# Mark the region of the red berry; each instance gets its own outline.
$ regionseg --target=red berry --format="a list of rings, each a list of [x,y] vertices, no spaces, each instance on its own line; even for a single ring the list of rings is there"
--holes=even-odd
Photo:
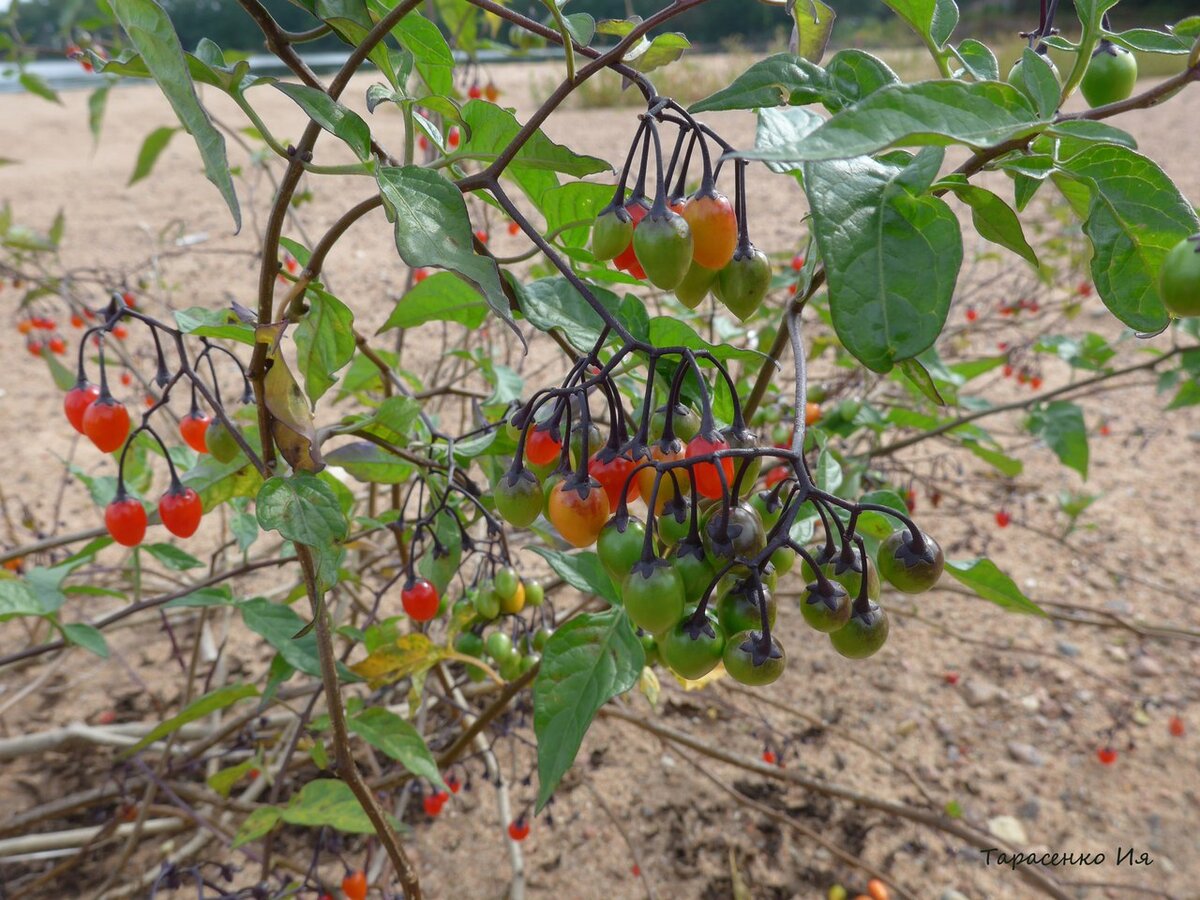
[[[354,872],[347,874],[342,883],[342,891],[347,900],[366,900],[368,886],[365,871],[359,870]]]
[[[488,242],[489,236],[488,231],[481,229],[475,231],[474,235],[481,243],[485,244]]]
[[[56,336],[50,340],[48,345],[52,353],[59,355],[65,354],[66,350],[66,345],[64,340],[60,337]]]
[[[1110,435],[1111,431],[1109,424],[1102,424],[1099,430],[1100,435],[1106,436]]]
[[[798,287],[798,285],[794,283],[788,285],[787,290],[788,294],[796,294]]]
[[[158,507],[162,524],[173,534],[182,538],[190,537],[197,530],[203,514],[202,504],[198,494],[192,489],[178,484],[168,490],[160,499]]]
[[[520,842],[526,839],[530,832],[530,825],[522,818],[510,823],[508,827],[508,832],[509,836],[512,840]]]
[[[1029,383],[1032,389],[1036,390],[1040,388],[1043,382],[1041,376],[1031,376]]]
[[[117,715],[115,711],[111,709],[104,709],[96,716],[96,723],[100,725],[109,725],[114,723],[117,719]]]
[[[72,327],[77,329],[83,327],[84,321],[82,317],[77,314],[71,315],[70,322]]]
[[[1021,371],[1017,376],[1017,380],[1019,384],[1024,384],[1028,383],[1030,375],[1025,371]]]
[[[402,591],[402,604],[407,614],[416,621],[423,622],[431,620],[437,613],[439,602],[438,592],[435,586],[426,579],[422,578],[409,583]]]
[[[96,385],[85,382],[75,386],[65,395],[63,405],[65,415],[72,426],[79,433],[84,433],[83,424],[84,415],[87,409],[100,395],[100,389]]]
[[[906,492],[905,503],[909,513],[911,514],[915,512],[916,508],[916,495],[914,490],[910,489]]]
[[[1077,293],[1081,296],[1090,296],[1093,290],[1093,286],[1090,282],[1084,281],[1079,284],[1077,288]]]
[[[947,671],[943,676],[946,683],[952,686],[957,684],[960,677],[958,671]]]
[[[122,371],[119,377],[120,383],[124,386],[129,386],[133,380],[132,374],[128,371]]]
[[[1007,350],[1008,346],[1008,342],[1004,341],[1000,341],[997,346],[999,351],[1003,351]]]
[[[1007,527],[1011,521],[1011,516],[1006,510],[1000,510],[995,513],[995,520],[998,527],[1003,528]]]
[[[762,756],[764,762],[769,765],[774,765],[776,762],[776,755],[771,749],[764,749]]]
[[[1182,737],[1185,733],[1185,726],[1183,721],[1178,715],[1173,715],[1169,721],[1168,729],[1170,734],[1175,737]]]
[[[628,481],[629,486],[626,495],[627,502],[633,501],[639,494],[637,478],[628,479],[636,464],[626,456],[617,456],[607,461],[601,461],[597,455],[589,460],[588,469],[589,475],[599,482],[608,496],[610,508],[615,510],[620,499],[621,492]]]
[[[1106,745],[1097,750],[1097,758],[1104,766],[1112,765],[1117,760],[1117,751],[1110,746]]]
[[[126,291],[122,296],[123,301],[126,306],[130,308],[135,308],[137,304],[134,295],[130,292]]]
[[[635,863],[631,868],[631,872],[634,878],[640,877],[641,873],[640,866]]]
[[[27,350],[32,356],[39,357],[42,355],[42,344],[34,340],[31,340],[26,343]]]
[[[460,143],[460,130],[455,126],[450,128],[447,138],[447,146],[452,150],[457,149]]]
[[[562,444],[557,434],[552,430],[539,427],[535,427],[526,435],[525,450],[526,459],[531,463],[539,466],[548,464],[561,454]]]
[[[157,398],[153,395],[148,393],[144,397],[144,402],[145,406],[149,408],[154,406],[157,402]]]
[[[451,775],[444,780],[446,784],[452,794],[458,794],[461,788],[461,784],[455,776]]]
[[[787,477],[788,471],[787,467],[783,465],[777,465],[768,470],[764,479],[766,487],[770,488],[782,481]]]
[[[732,458],[726,457],[716,462],[704,462],[696,464],[692,469],[697,491],[703,496],[710,499],[717,499],[722,497],[726,491],[732,489],[734,470]],[[729,449],[728,444],[719,438],[713,442],[701,434],[696,436],[687,444],[686,456],[690,458],[705,456],[712,453]],[[722,470],[725,476],[723,482],[721,476]],[[721,470],[717,468],[719,463]]]
[[[131,497],[115,498],[105,509],[105,524],[109,533],[117,543],[130,547],[137,546],[143,540],[147,526],[147,518],[145,510],[140,501]]]
[[[1002,371],[1005,378],[1012,377],[1014,370],[1013,366],[1009,364],[1005,364]]]
[[[484,95],[478,83],[473,83],[468,90],[468,97],[472,99],[479,99]]]
[[[122,340],[127,337],[127,330],[124,326],[118,325],[112,329],[113,336]]]
[[[194,450],[199,453],[207,453],[206,438],[206,432],[211,420],[208,416],[198,413],[191,413],[180,421],[179,429],[183,440]]]
[[[414,270],[413,269],[412,278],[414,284],[418,284],[425,280],[429,275],[429,271],[424,268],[419,268]]]
[[[965,317],[968,322],[973,322],[977,320],[978,316],[977,311],[973,308],[969,307],[966,311]]]
[[[428,151],[430,145],[427,136],[421,133],[418,138],[418,146],[421,151]]]
[[[515,236],[520,233],[520,227],[518,223],[514,221],[510,221],[507,227],[509,235]]]
[[[791,267],[793,271],[799,271],[803,269],[805,262],[805,256],[798,254],[791,259]]]
[[[106,453],[119,449],[124,443],[129,432],[130,418],[125,406],[111,397],[98,398],[86,408],[82,420],[82,430],[98,449]]]
[[[440,799],[441,794],[426,795],[423,799],[423,806],[426,814],[431,817],[435,817],[441,812],[444,801]]]

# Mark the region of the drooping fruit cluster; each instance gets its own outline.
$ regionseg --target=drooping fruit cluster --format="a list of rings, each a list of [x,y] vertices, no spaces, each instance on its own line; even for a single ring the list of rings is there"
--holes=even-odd
[[[522,578],[512,565],[503,565],[495,569],[490,578],[484,578],[469,589],[453,606],[452,621],[463,628],[454,641],[454,650],[464,656],[488,661],[504,681],[511,681],[525,674],[540,661],[540,654],[550,636],[549,618],[541,614],[545,597],[544,590],[538,582]],[[481,667],[467,664],[468,677],[476,681],[483,680],[487,675]],[[520,617],[525,608],[534,609],[535,615],[530,622]],[[543,623],[538,627],[532,627],[537,620]]]
[[[183,442],[198,453],[212,453],[213,457],[228,463],[241,451],[235,438],[220,417],[210,417],[201,412],[198,395],[201,390],[219,408],[221,395],[212,360],[212,351],[221,350],[236,362],[243,382],[243,403],[251,396],[249,381],[234,355],[202,338],[203,350],[190,360],[180,333],[137,311],[131,295],[116,292],[98,324],[86,330],[79,343],[76,382],[64,396],[63,411],[70,425],[104,453],[120,451],[116,494],[105,509],[105,525],[113,540],[132,548],[143,541],[149,522],[145,505],[126,489],[125,470],[129,449],[137,435],[144,433],[159,444],[171,475],[168,487],[158,501],[157,510],[161,523],[171,534],[185,539],[197,531],[203,514],[202,501],[195,490],[183,484],[165,444],[150,423],[151,417],[166,405],[174,387],[185,379],[191,385],[191,410],[179,421],[179,432]],[[162,393],[151,400],[138,426],[134,429],[128,408],[110,391],[104,341],[126,328],[119,323],[126,319],[146,326],[153,338],[158,365],[152,382]],[[91,383],[86,374],[85,355],[90,339],[97,348],[98,384]],[[176,372],[170,372],[159,333],[172,339],[180,359]],[[211,390],[202,383],[197,373],[203,363],[213,377]],[[88,310],[89,320],[97,316]],[[122,377],[123,385],[133,381]]]
[[[513,525],[529,526],[543,514],[566,543],[580,548],[593,546],[632,623],[644,632],[647,651],[684,679],[699,679],[721,663],[732,677],[746,684],[768,684],[785,669],[785,651],[773,635],[776,583],[801,557],[806,591],[800,606],[806,622],[829,636],[837,652],[854,659],[873,655],[887,639],[887,617],[878,605],[880,578],[855,525],[866,509],[896,518],[904,526],[881,546],[879,567],[887,581],[906,593],[928,589],[939,579],[943,564],[940,548],[900,511],[882,506],[849,503],[815,487],[801,452],[806,426],[819,417],[802,394],[792,408],[795,418],[775,446],[760,446],[758,435],[746,427],[734,386],[721,363],[710,355],[683,348],[635,347],[619,348],[605,364],[589,354],[578,360],[561,387],[541,391],[511,415],[507,423],[517,442],[517,454],[493,487],[497,511]],[[625,411],[612,371],[634,350],[648,355],[648,381],[635,419]],[[803,510],[819,515],[825,526],[826,545],[807,549],[792,538],[791,529]],[[704,362],[713,369],[732,399],[731,423],[717,427]],[[604,439],[590,405],[594,397],[603,402],[611,429]],[[662,396],[655,400],[655,379],[677,359]],[[755,489],[764,460],[777,475],[764,490]],[[698,399],[699,412],[684,400],[684,384]],[[638,501],[646,504],[643,517],[630,512]]]
[[[735,162],[735,198],[733,202],[716,188],[720,166],[713,170],[708,142],[713,139],[726,151],[729,146],[672,101],[657,97],[643,116],[611,203],[598,214],[593,226],[592,249],[597,260],[612,260],[616,267],[663,290],[670,290],[688,308],[695,309],[709,292],[743,322],[759,308],[771,283],[771,266],[766,256],[753,245],[748,236],[743,162]],[[664,168],[659,121],[678,125],[678,135],[669,165]],[[703,172],[698,189],[686,194],[687,177],[695,147],[699,146]],[[654,153],[655,190],[652,201],[646,192],[651,148]],[[633,190],[627,194],[627,184],[640,151],[640,163]]]

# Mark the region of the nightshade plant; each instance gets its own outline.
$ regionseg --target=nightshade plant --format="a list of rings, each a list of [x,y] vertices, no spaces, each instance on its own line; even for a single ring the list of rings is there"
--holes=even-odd
[[[188,53],[155,0],[109,0],[121,38],[71,51],[99,76],[155,79],[195,142],[207,172],[240,228],[241,211],[224,139],[196,95],[196,84],[229,95],[284,166],[263,231],[255,304],[178,312],[171,326],[130,305],[119,290],[101,306],[68,299],[68,314],[93,323],[81,334],[76,378],[66,377],[64,415],[104,453],[118,452],[116,484],[104,516],[108,534],[122,546],[141,546],[150,520],[128,472],[160,454],[171,479],[157,510],[164,527],[186,538],[213,507],[254,496],[257,527],[280,534],[303,577],[310,615],[269,638],[280,654],[271,692],[298,668],[323,680],[336,778],[313,782],[309,800],[351,791],[410,898],[422,892],[395,827],[353,758],[351,733],[373,743],[435,789],[424,809],[435,816],[445,799],[443,774],[531,682],[541,811],[572,762],[593,716],[656,659],[686,680],[705,679],[718,665],[744,684],[766,685],[784,674],[788,652],[774,632],[777,583],[795,568],[803,575],[799,614],[843,656],[859,660],[879,651],[889,633],[880,580],[905,593],[929,590],[951,563],[894,496],[843,497],[832,484],[829,433],[813,435],[802,321],[809,304],[825,304],[839,343],[872,373],[899,372],[918,395],[940,405],[946,384],[928,353],[946,324],[963,259],[963,238],[948,196],[969,206],[978,235],[1038,267],[1019,215],[1039,193],[1058,191],[1084,227],[1095,289],[1115,318],[1148,340],[1200,309],[1196,212],[1157,165],[1106,118],[1163,102],[1200,78],[1200,16],[1163,30],[1112,31],[1107,0],[1077,0],[1079,38],[1070,41],[1055,29],[1056,2],[1044,3],[1021,60],[1003,81],[996,57],[980,40],[959,36],[953,0],[885,0],[927,47],[940,77],[906,84],[882,61],[861,49],[825,54],[836,15],[822,0],[777,4],[793,25],[791,52],[769,56],[690,108],[657,93],[649,73],[676,60],[689,44],[663,26],[705,0],[677,0],[643,19],[598,22],[555,6],[542,22],[489,0],[436,4],[449,33],[461,36],[502,20],[518,53],[547,42],[565,49],[565,77],[535,113],[520,123],[455,55],[418,0],[350,0],[336,5],[296,2],[315,17],[311,34],[286,34],[257,0],[238,0],[293,78],[260,76],[207,40]],[[441,320],[477,327],[489,316],[519,335],[518,320],[552,335],[570,359],[566,378],[523,395],[501,383],[473,420],[450,425],[427,414],[391,355],[356,328],[354,311],[321,282],[328,253],[362,217],[381,207],[393,224],[398,255],[414,272],[385,329]],[[378,688],[437,670],[450,686],[491,679],[504,684],[497,699],[435,758],[410,724],[381,708],[346,711],[339,686],[354,677]],[[586,80],[607,69],[619,74],[646,102],[629,116],[630,148],[612,183],[609,163],[550,141],[540,127]],[[765,167],[809,202],[803,242],[785,300],[771,260],[752,241],[746,182],[751,167]],[[340,631],[368,651],[348,668],[340,663],[327,596],[344,577],[348,544],[385,530],[397,548],[366,627]],[[690,311],[711,298],[740,322],[773,323],[762,351],[706,340],[683,319],[648,316],[647,290],[670,292]],[[372,185],[311,247],[283,233],[304,177]],[[109,345],[128,328],[143,329],[153,344],[152,390],[138,426],[111,392]],[[546,540],[537,551],[567,584],[608,601],[607,610],[560,615],[536,581],[518,575],[508,541],[527,528]],[[492,254],[470,215],[499,209],[557,274],[528,282]],[[310,120],[294,146],[278,142],[253,101],[270,88],[285,93]],[[295,44],[332,31],[351,49],[328,84],[307,68]],[[705,112],[757,110],[756,145],[737,148],[704,123]],[[1134,94],[1129,51],[1179,56],[1179,74]],[[1001,573],[974,565],[952,570],[969,587],[1037,613]],[[303,822],[293,805],[264,805],[242,823],[238,843],[261,839],[280,823]],[[367,409],[320,428],[315,419],[338,374]],[[189,394],[180,437],[200,458],[170,449],[156,425],[174,390]],[[369,119],[382,106],[395,106],[404,122],[404,147],[384,148]],[[348,518],[354,495],[322,469],[331,464],[371,487],[367,514]],[[345,103],[350,78],[367,66],[381,79],[366,91],[366,118]],[[380,599],[396,582],[408,620],[378,618]],[[1014,202],[971,181],[985,171],[1009,176]],[[250,696],[220,688],[198,701],[207,713]],[[341,140],[355,162],[319,162],[322,141]],[[1093,108],[1064,113],[1063,106],[1081,86]],[[524,811],[506,826],[514,841],[530,833]],[[256,600],[242,608],[248,622],[271,614]],[[948,147],[967,150],[963,164],[946,167]],[[417,745],[393,755],[389,734]],[[53,346],[30,344],[55,366]],[[549,546],[555,534],[579,553]],[[859,410],[838,408],[848,426]]]

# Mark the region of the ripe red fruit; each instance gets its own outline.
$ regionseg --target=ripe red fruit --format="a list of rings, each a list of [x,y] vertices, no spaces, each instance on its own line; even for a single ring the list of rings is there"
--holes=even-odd
[[[60,337],[56,336],[49,341],[48,345],[52,353],[59,355],[65,354],[66,350],[66,345],[64,340]]]
[[[162,524],[173,534],[182,538],[190,537],[197,530],[203,514],[202,504],[197,492],[176,482],[160,499],[158,507]]]
[[[131,373],[127,371],[121,372],[119,377],[120,383],[124,386],[128,386],[132,384],[133,378]]]
[[[63,407],[66,417],[74,429],[79,433],[84,434],[83,421],[86,410],[100,396],[100,390],[98,386],[87,382],[78,383],[64,396]]]
[[[1185,733],[1185,726],[1183,721],[1179,716],[1175,715],[1170,718],[1168,728],[1170,734],[1175,737],[1182,737]]]
[[[557,434],[553,430],[535,427],[526,435],[525,448],[526,459],[533,465],[547,465],[561,454],[562,444]]]
[[[703,496],[710,499],[722,498],[725,490],[732,490],[734,467],[732,458],[721,458],[717,463],[705,462],[695,465],[693,471],[697,491]],[[704,456],[712,453],[729,449],[728,444],[722,440],[712,441],[702,435],[695,436],[687,445],[686,454],[689,458]],[[717,467],[718,463],[724,473],[724,487],[722,483],[721,473]]]
[[[179,428],[181,436],[187,445],[199,453],[207,453],[206,432],[212,418],[197,412],[193,412],[183,418],[180,422]]]
[[[84,322],[82,317],[76,314],[71,316],[70,321],[72,327],[77,329],[83,327]]]
[[[640,866],[635,863],[631,868],[631,872],[634,878],[640,877],[641,873]]]
[[[520,228],[519,224],[514,221],[510,221],[507,227],[508,234],[514,236],[520,233]]]
[[[788,471],[786,466],[782,465],[777,465],[768,470],[764,479],[766,487],[771,488],[786,478]]]
[[[368,886],[365,871],[359,870],[350,873],[346,875],[342,882],[342,891],[347,900],[366,900]]]
[[[86,408],[82,420],[82,430],[98,449],[106,453],[119,449],[124,443],[129,432],[130,418],[125,406],[110,396],[97,399]]]
[[[914,513],[916,509],[916,495],[914,490],[910,489],[906,492],[905,500],[905,504],[910,514]]]
[[[430,146],[429,141],[426,135],[422,134],[418,138],[418,146],[421,151],[428,151]]]
[[[1111,765],[1117,760],[1117,751],[1110,746],[1106,745],[1097,749],[1097,757],[1100,763],[1106,766]]]
[[[127,291],[123,293],[122,298],[125,305],[130,308],[136,308],[136,300],[133,294]]]
[[[958,671],[947,671],[943,676],[946,683],[952,686],[956,685],[958,682],[960,677]]]
[[[769,765],[774,765],[777,760],[775,753],[769,749],[765,749],[762,754],[763,762]]]
[[[418,284],[425,280],[429,275],[429,271],[424,268],[420,268],[413,270],[413,283]]]
[[[968,322],[973,322],[977,320],[978,316],[977,311],[973,308],[969,307],[966,311],[965,317]]]
[[[439,602],[439,597],[436,587],[426,579],[422,578],[411,582],[402,591],[401,597],[403,607],[408,615],[416,621],[423,622],[431,620],[437,613]]]
[[[797,253],[791,260],[791,267],[793,271],[799,271],[803,269],[805,262],[805,257]]]
[[[488,242],[489,236],[488,232],[482,229],[481,229],[474,232],[474,236],[482,243],[485,244]]]
[[[98,713],[96,719],[96,723],[100,725],[109,725],[114,723],[117,718],[117,713],[112,709],[106,709]]]
[[[478,83],[473,83],[468,90],[468,97],[472,99],[479,99],[484,95]]]
[[[122,340],[126,338],[128,333],[126,327],[119,325],[112,329],[113,336]]]
[[[431,817],[436,817],[441,811],[447,799],[447,795],[443,792],[438,792],[433,794],[427,795],[423,798],[423,805],[425,813]]]
[[[631,240],[630,244],[612,260],[617,269],[625,271],[636,278],[644,279],[647,275],[638,261]],[[630,203],[625,206],[625,210],[629,213],[636,230],[637,225],[647,215],[647,209],[639,203]]]
[[[1099,432],[1101,436],[1106,436],[1110,435],[1111,431],[1109,424],[1104,424],[1100,426]]]
[[[29,340],[26,345],[27,349],[31,356],[40,357],[43,345],[41,343],[34,340]]]
[[[530,825],[522,818],[510,823],[508,827],[508,834],[511,839],[519,842],[525,840],[530,832]]]
[[[116,542],[128,547],[137,546],[143,540],[147,526],[147,518],[145,510],[140,501],[132,497],[125,496],[114,499],[105,509],[105,524],[109,533]]]
[[[1077,291],[1078,295],[1085,297],[1090,296],[1093,290],[1093,285],[1089,282],[1085,281],[1078,284]]]
[[[460,138],[461,138],[459,129],[455,126],[450,128],[447,138],[447,146],[452,150],[457,149],[460,143]]]
[[[638,479],[629,479],[628,477],[636,465],[632,460],[624,456],[618,456],[603,462],[596,456],[589,460],[588,473],[600,483],[608,497],[610,508],[616,510],[620,498],[620,494],[628,479],[629,487],[626,493],[626,502],[631,502],[639,496]]]
[[[1032,376],[1029,381],[1031,388],[1032,389],[1036,390],[1040,388],[1043,382],[1041,376]]]
[[[1000,510],[995,513],[995,520],[998,527],[1003,528],[1007,527],[1011,521],[1011,516],[1006,510]]]
[[[1007,378],[1012,376],[1014,371],[1013,366],[1009,364],[1004,364],[1002,372],[1003,372],[1003,376]]]

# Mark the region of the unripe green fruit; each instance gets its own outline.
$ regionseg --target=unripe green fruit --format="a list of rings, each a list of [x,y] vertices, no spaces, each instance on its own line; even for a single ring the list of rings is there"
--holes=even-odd
[[[657,563],[650,566],[637,565],[622,584],[622,596],[627,613],[634,624],[651,634],[658,635],[671,627],[682,618],[684,603],[682,578],[675,569],[665,564]]]
[[[878,566],[880,574],[894,587],[902,592],[914,594],[926,591],[935,585],[943,571],[944,561],[943,553],[936,541],[926,535],[922,535],[923,546],[918,551],[909,540],[908,529],[902,529],[893,533],[881,544],[878,554]]]
[[[526,602],[529,606],[534,607],[541,606],[544,601],[545,594],[543,586],[538,581],[525,581]]]
[[[1126,100],[1133,92],[1138,74],[1137,58],[1131,52],[1105,40],[1093,54],[1080,85],[1081,93],[1092,108]]]
[[[682,282],[692,262],[693,246],[691,233],[686,221],[676,213],[666,210],[660,213],[650,212],[636,227],[633,238],[634,251],[638,262],[646,273],[647,279],[654,285],[664,290],[672,290]]]
[[[676,403],[671,419],[674,436],[686,444],[698,433],[701,424],[699,415],[690,407],[682,403]],[[660,441],[665,431],[667,405],[660,407],[652,414],[649,433],[651,443]]]
[[[454,646],[456,651],[462,654],[474,657],[480,657],[484,650],[484,642],[482,637],[472,632],[464,632],[455,639]]]
[[[645,536],[645,526],[638,518],[628,517],[622,522],[615,515],[603,527],[597,540],[597,553],[603,567],[617,585],[621,584],[641,557]]]
[[[593,224],[592,239],[592,253],[599,260],[610,260],[621,254],[629,245],[634,235],[634,224],[630,215],[623,207],[614,207],[610,206],[600,213]]]
[[[704,299],[718,275],[718,270],[709,269],[693,261],[683,279],[675,288],[676,298],[685,306],[690,309],[696,309]]]
[[[500,600],[493,590],[490,584],[483,584],[474,598],[475,611],[485,622],[496,618],[500,612]]]
[[[509,635],[500,631],[495,631],[488,635],[485,641],[485,649],[488,655],[496,662],[502,664],[505,660],[515,657],[516,653]]]
[[[719,299],[740,321],[747,321],[761,304],[770,286],[771,274],[770,262],[764,253],[751,245],[744,250],[739,248],[732,260],[718,273]]]
[[[658,649],[663,662],[675,673],[685,679],[698,679],[709,673],[721,659],[727,637],[710,610],[705,616],[705,620],[694,634],[690,626],[691,616],[684,618],[666,633],[659,642]]]
[[[240,448],[230,431],[219,418],[212,418],[205,431],[205,444],[212,457],[223,464],[233,461],[240,452]]]
[[[495,592],[502,602],[515,596],[520,585],[520,579],[515,569],[510,566],[501,566],[495,573],[493,580]]]
[[[511,524],[518,527],[525,527],[535,521],[542,510],[544,500],[541,485],[534,473],[525,468],[517,472],[509,471],[500,476],[494,488],[494,496],[497,509],[502,517]]]
[[[732,635],[727,639],[723,656],[723,661],[727,672],[734,680],[746,685],[757,686],[769,684],[777,680],[782,674],[786,665],[786,655],[776,638],[772,634],[767,655],[763,658],[758,658],[758,648],[762,635],[756,630],[748,630]]]
[[[1175,317],[1200,316],[1200,239],[1190,238],[1179,242],[1167,255],[1160,270],[1159,283],[1160,296],[1169,313]]]
[[[1032,98],[1025,81],[1023,60],[1019,59],[1010,70],[1006,80],[1010,84],[1026,95]],[[1061,76],[1053,60],[1047,54],[1039,54],[1049,66],[1057,83],[1061,86]]]
[[[835,650],[844,657],[852,659],[862,659],[874,655],[886,642],[889,630],[888,619],[883,609],[874,603],[870,603],[868,611],[863,616],[854,611],[845,626],[830,634],[830,640]]]

